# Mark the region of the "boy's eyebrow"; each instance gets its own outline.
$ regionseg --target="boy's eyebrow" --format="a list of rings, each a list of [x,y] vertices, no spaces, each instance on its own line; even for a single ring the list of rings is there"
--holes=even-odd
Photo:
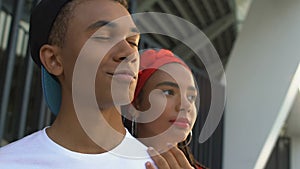
[[[87,27],[87,31],[92,30],[98,29],[104,26],[110,27],[112,28],[116,28],[118,26],[117,23],[112,22],[104,20],[99,20],[101,21],[98,21],[92,24]],[[138,33],[139,35],[140,31],[137,29],[139,28],[133,27],[131,27],[130,30],[131,32]]]
[[[115,28],[117,26],[116,23],[111,22],[109,21],[102,20],[98,21],[88,26],[86,30],[89,31],[89,30],[93,30],[98,29],[104,26],[109,26],[107,27]]]
[[[159,83],[154,87],[165,86],[170,86],[174,87],[179,88],[178,84],[173,82],[168,81],[164,81],[164,82]],[[197,91],[195,87],[191,86],[190,87],[189,85],[188,90],[193,91]]]

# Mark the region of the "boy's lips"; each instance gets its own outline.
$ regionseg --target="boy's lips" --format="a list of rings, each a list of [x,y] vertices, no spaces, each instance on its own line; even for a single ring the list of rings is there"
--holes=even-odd
[[[119,70],[113,73],[106,73],[108,74],[114,78],[118,79],[116,80],[127,81],[132,81],[136,79],[137,79],[137,77],[133,71],[129,70]]]

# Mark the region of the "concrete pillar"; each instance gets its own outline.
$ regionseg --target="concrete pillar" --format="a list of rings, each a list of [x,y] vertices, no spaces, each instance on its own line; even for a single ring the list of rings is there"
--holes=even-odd
[[[283,125],[289,113],[298,90],[300,73],[295,74],[297,70],[300,60],[300,0],[255,0],[250,8],[249,13],[244,23],[243,28],[239,35],[229,61],[226,69],[227,83],[227,102],[225,116],[223,169],[263,169],[266,163]]]
[[[300,167],[300,160],[299,162],[300,156],[300,137],[292,137],[291,142],[291,169],[299,169]]]

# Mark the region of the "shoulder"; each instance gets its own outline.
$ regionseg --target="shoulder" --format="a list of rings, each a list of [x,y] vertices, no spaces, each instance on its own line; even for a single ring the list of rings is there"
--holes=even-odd
[[[147,152],[147,147],[135,138],[127,131],[126,130],[126,134],[122,142],[114,149],[110,151],[114,156],[118,158],[118,161],[128,168],[139,168],[144,167],[146,162],[149,161],[153,163],[153,162],[148,153]]]
[[[150,159],[150,157],[147,152],[147,147],[138,140],[135,138],[126,130],[126,134],[123,140],[115,149],[111,150],[111,153],[114,153],[121,156],[131,157],[138,158]]]
[[[37,142],[39,137],[42,133],[42,131],[38,131],[38,132],[33,133],[21,139],[11,143],[5,146],[0,148],[0,155],[6,154],[9,153],[17,153],[21,151],[25,151],[34,146],[36,142]]]
[[[42,134],[42,131],[39,131],[25,137],[24,138],[9,144],[5,146],[0,148],[0,168],[2,168],[4,164],[8,165],[16,163],[18,161],[22,161],[28,158],[34,154],[38,154],[35,152],[40,152],[42,149],[40,143],[40,138]]]

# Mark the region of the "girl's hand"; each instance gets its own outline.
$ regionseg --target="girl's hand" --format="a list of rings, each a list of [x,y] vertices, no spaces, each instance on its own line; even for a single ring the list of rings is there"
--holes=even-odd
[[[159,169],[194,169],[190,164],[189,162],[182,151],[176,146],[174,146],[167,151],[161,154],[160,154],[155,150],[152,147],[148,148],[148,152],[152,159],[155,163],[155,165],[150,162],[145,163],[146,169],[156,169],[156,166]]]

